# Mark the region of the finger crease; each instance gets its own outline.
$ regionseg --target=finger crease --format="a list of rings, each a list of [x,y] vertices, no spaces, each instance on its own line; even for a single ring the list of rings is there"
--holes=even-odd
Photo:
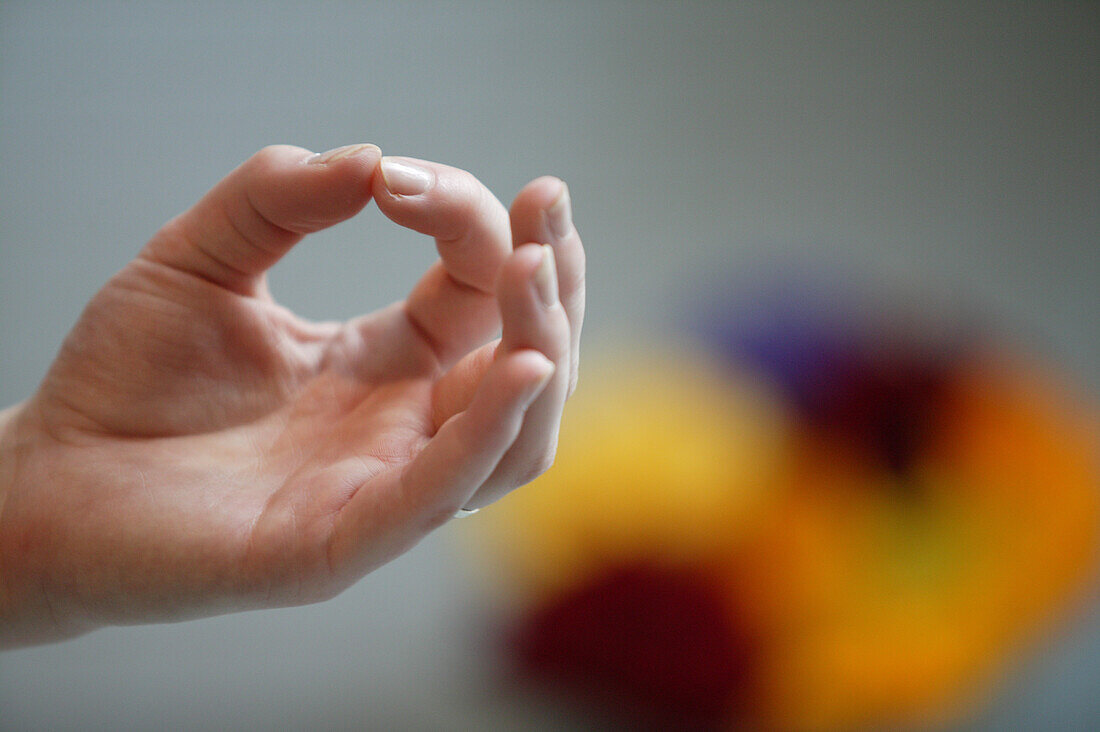
[[[428,348],[436,362],[436,370],[442,369],[443,353],[442,345],[418,319],[409,309],[406,303],[402,310],[408,323],[416,335]]]
[[[203,246],[203,238],[196,238],[192,244],[209,259],[234,274],[242,278],[248,278],[254,275],[232,262],[229,258],[219,255],[216,247],[210,248]],[[244,242],[249,246],[256,247],[253,243],[241,230],[228,212],[223,208],[222,213],[228,225],[238,239]]]
[[[300,238],[302,234],[286,228],[275,223],[266,216],[260,210],[254,203],[249,192],[245,189],[243,196],[246,204],[254,215],[265,225],[272,229],[274,235],[282,238],[295,239]],[[242,232],[232,220],[232,217],[229,217],[234,229],[239,233],[246,242],[260,250],[270,254],[271,252],[249,237],[244,236]]]
[[[447,277],[454,285],[458,289],[464,293],[470,293],[491,298],[496,297],[494,292],[484,290],[477,286],[459,279],[444,266],[444,272]]]
[[[244,278],[252,277],[251,273],[245,271],[239,266],[234,264],[225,256],[218,254],[217,247],[204,247],[204,237],[188,237],[186,233],[181,233],[185,241],[198,251],[205,255],[207,259],[236,276]],[[230,228],[243,239],[242,234],[226,211],[221,211]]]

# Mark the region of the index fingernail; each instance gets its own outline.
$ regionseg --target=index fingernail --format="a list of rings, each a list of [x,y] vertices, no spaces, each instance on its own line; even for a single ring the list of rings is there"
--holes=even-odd
[[[434,177],[431,171],[405,160],[398,160],[391,157],[383,157],[381,161],[381,171],[384,185],[392,194],[409,196],[422,194],[430,188]]]

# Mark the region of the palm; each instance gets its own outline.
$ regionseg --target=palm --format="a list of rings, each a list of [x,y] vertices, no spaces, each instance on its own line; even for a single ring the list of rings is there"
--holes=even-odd
[[[305,323],[267,298],[246,297],[139,260],[120,273],[93,301],[67,341],[39,396],[53,433],[69,430],[90,450],[109,448],[113,459],[70,466],[92,485],[113,484],[113,500],[95,520],[106,525],[128,523],[135,514],[164,516],[150,542],[132,546],[133,557],[114,555],[112,573],[133,576],[134,568],[149,561],[151,547],[165,555],[156,568],[166,606],[178,607],[185,586],[199,599],[210,596],[210,583],[234,576],[239,583],[222,589],[233,593],[261,591],[255,602],[304,600],[330,586],[329,527],[354,492],[374,492],[380,500],[395,500],[400,471],[436,431],[431,419],[432,386],[439,367],[396,307],[342,325]],[[174,553],[199,552],[208,557],[201,576],[183,576],[166,562]],[[369,565],[379,564],[401,548],[379,540]],[[121,363],[132,364],[122,378],[102,379]],[[120,456],[117,447],[121,438],[128,447]],[[87,524],[88,514],[73,517]],[[166,453],[179,458],[165,463]]]
[[[509,331],[524,336],[520,322],[533,258],[512,257],[515,283],[502,276],[501,305],[491,293],[464,294],[468,301],[438,293],[448,280],[446,254],[404,302],[343,324],[304,322],[268,297],[262,271],[282,253],[265,252],[254,276],[233,279],[244,267],[208,270],[209,260],[175,261],[195,237],[177,219],[95,297],[66,341],[33,404],[53,449],[39,451],[37,466],[73,487],[61,497],[34,497],[36,480],[10,515],[45,521],[29,507],[53,503],[50,534],[58,540],[48,578],[69,584],[66,601],[97,622],[142,621],[244,607],[303,602],[330,595],[405,549],[492,483],[515,485],[518,463],[529,462],[521,411],[507,420],[495,401],[516,400],[539,379],[519,343],[509,344]],[[503,306],[505,337],[497,357],[485,337],[498,327]],[[455,326],[435,317],[450,310],[462,311],[474,321]],[[548,316],[568,338],[568,324],[560,307]],[[287,228],[283,249],[301,237]]]

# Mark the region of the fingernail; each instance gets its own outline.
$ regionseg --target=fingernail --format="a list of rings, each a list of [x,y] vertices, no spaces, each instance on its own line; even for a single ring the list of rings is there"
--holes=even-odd
[[[552,234],[559,240],[564,238],[570,233],[572,226],[571,203],[568,187],[563,182],[562,191],[557,198],[546,211],[547,221]]]
[[[391,157],[383,157],[381,161],[381,168],[384,185],[391,193],[410,196],[422,194],[431,187],[434,179],[433,173],[429,170],[404,160],[398,160]]]
[[[534,276],[535,286],[544,305],[549,308],[556,304],[559,298],[555,262],[552,246],[546,244],[541,245],[542,257]]]
[[[372,149],[376,151],[380,154],[380,150],[376,145],[363,143],[338,147],[322,153],[316,154],[306,161],[311,164],[326,164],[357,155]]]

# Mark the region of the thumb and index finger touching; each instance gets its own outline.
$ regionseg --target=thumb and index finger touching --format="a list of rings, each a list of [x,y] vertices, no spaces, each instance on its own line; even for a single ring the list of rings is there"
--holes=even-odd
[[[265,147],[230,173],[188,210],[163,226],[139,255],[245,295],[259,294],[264,273],[305,236],[354,217],[374,196],[381,212],[396,223],[434,238],[441,258],[419,281],[407,299],[405,311],[444,367],[493,336],[501,325],[494,301],[495,276],[512,249],[508,212],[487,188],[467,172],[439,164],[405,158],[385,158],[376,145],[355,144],[316,154],[302,148],[283,145]]]
[[[300,147],[277,145],[262,149],[225,177],[195,205],[160,229],[139,255],[202,278],[239,294],[254,295],[263,291],[263,274],[306,235],[352,218],[374,197],[381,212],[396,223],[435,238],[440,258],[415,285],[405,304],[405,313],[445,368],[500,332],[501,318],[495,295],[496,277],[514,248],[528,242],[553,243],[561,277],[561,294],[573,331],[574,361],[583,309],[583,253],[568,221],[562,223],[561,210],[568,210],[568,192],[559,180],[547,177],[532,182],[516,197],[511,216],[497,198],[471,174],[457,168],[408,158],[383,158],[379,147],[369,144],[354,144],[317,154]],[[569,383],[576,381],[574,363]]]
[[[568,191],[556,178],[540,178],[528,185],[514,201],[511,214],[481,182],[463,170],[409,158],[384,158],[375,145],[358,144],[316,155],[303,148],[276,145],[259,151],[221,181],[193,207],[170,222],[154,236],[141,255],[246,296],[264,293],[263,274],[307,234],[332,226],[357,214],[373,197],[381,212],[396,223],[434,238],[440,257],[411,290],[403,308],[414,329],[433,351],[441,367],[447,370],[466,356],[476,367],[459,368],[449,417],[473,409],[464,421],[479,424],[478,431],[488,436],[494,413],[512,415],[484,452],[473,485],[493,466],[489,455],[503,452],[516,437],[527,442],[520,415],[555,370],[555,392],[571,389],[576,377],[576,349],[583,309],[583,252],[570,221],[561,214],[568,211]],[[569,343],[557,353],[540,353],[535,342],[506,344],[497,357],[486,357],[484,344],[500,332],[505,301],[498,298],[498,277],[527,242],[552,243]],[[475,404],[476,392],[492,381],[496,390]],[[473,435],[455,442],[476,454]],[[548,418],[560,414],[560,408],[550,405]],[[558,402],[561,394],[535,403],[543,401]],[[512,408],[524,402],[521,413]]]

